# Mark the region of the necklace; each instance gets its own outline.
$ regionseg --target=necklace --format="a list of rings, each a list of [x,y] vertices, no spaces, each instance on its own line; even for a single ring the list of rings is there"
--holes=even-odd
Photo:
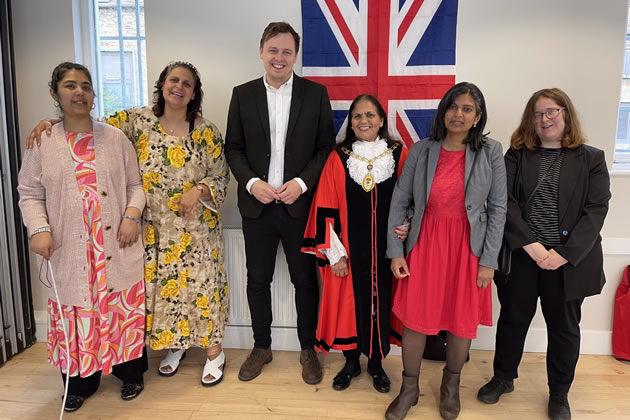
[[[167,129],[164,131],[169,131],[167,132],[171,135],[173,135],[173,134],[175,130],[173,129],[169,129],[165,123],[165,121],[161,120],[160,121],[159,120],[160,124],[163,127],[161,128]]]
[[[361,184],[364,191],[369,192],[374,188],[375,183],[371,171],[373,168],[373,163],[379,159],[388,155],[392,153],[399,145],[398,142],[392,146],[382,153],[372,158],[373,159],[368,159],[355,153],[344,147],[341,148],[343,152],[352,157],[363,162],[368,163],[366,167],[368,172],[364,177]]]

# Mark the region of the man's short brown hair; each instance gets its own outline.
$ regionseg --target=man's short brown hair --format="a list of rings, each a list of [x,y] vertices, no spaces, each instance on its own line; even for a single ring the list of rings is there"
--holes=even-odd
[[[295,53],[297,54],[299,50],[299,46],[300,38],[299,34],[291,27],[291,25],[285,22],[270,22],[263,32],[260,42],[260,49],[262,49],[265,42],[274,37],[282,33],[288,33],[292,35],[294,39],[295,43]]]

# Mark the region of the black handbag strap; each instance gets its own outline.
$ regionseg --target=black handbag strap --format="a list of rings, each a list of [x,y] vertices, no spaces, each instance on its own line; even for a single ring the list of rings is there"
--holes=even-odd
[[[527,207],[544,180],[545,180],[551,169],[554,167],[560,156],[564,155],[565,151],[561,150],[556,156],[551,164],[547,168],[540,179],[532,192],[529,196],[524,206]],[[521,170],[520,165],[522,165],[522,159],[520,159],[519,168],[519,173]],[[523,151],[520,155],[522,156]]]

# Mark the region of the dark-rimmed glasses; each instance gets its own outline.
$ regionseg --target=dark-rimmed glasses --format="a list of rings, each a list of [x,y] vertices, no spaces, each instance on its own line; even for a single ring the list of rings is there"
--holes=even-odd
[[[549,119],[554,119],[558,116],[560,112],[567,108],[563,107],[561,108],[555,108],[547,109],[546,111],[542,112],[535,112],[534,115],[535,120],[538,121],[542,120],[543,115],[547,117]]]

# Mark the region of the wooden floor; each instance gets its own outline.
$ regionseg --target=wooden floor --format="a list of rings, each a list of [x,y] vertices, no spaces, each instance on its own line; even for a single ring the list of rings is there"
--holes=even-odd
[[[200,386],[201,365],[205,356],[199,348],[189,352],[177,375],[171,378],[160,378],[155,370],[163,353],[152,353],[149,372],[145,375],[145,390],[137,399],[125,402],[120,399],[120,382],[112,376],[104,377],[99,392],[85,402],[78,412],[65,414],[66,419],[248,419],[382,419],[386,407],[397,394],[400,384],[401,356],[389,356],[383,365],[392,379],[392,391],[388,394],[376,393],[365,371],[353,381],[351,387],[341,393],[332,389],[331,380],[344,363],[340,353],[319,356],[324,368],[324,380],[317,386],[306,385],[301,379],[297,352],[274,352],[274,361],[265,367],[262,375],[248,383],[239,381],[236,373],[247,354],[245,350],[226,349],[227,361],[226,376],[222,383],[212,389]],[[546,419],[547,390],[544,355],[531,353],[524,356],[515,392],[503,396],[498,404],[490,406],[478,402],[475,397],[478,389],[491,376],[493,352],[473,350],[470,362],[464,367],[461,390],[462,410],[459,419],[498,419],[527,420]],[[59,371],[46,362],[46,344],[37,344],[0,368],[0,419],[49,419],[58,418],[62,388]],[[612,420],[617,419],[630,419],[630,364],[605,356],[581,356],[574,384],[569,397],[574,419]],[[408,419],[439,419],[438,405],[442,363],[425,361],[422,366],[420,403],[409,412]]]

